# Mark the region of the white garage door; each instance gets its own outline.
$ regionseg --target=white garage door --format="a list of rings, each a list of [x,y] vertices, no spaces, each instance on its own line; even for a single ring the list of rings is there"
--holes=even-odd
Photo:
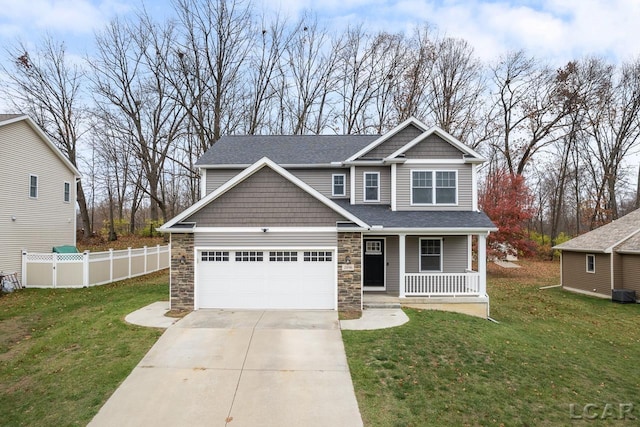
[[[196,308],[276,309],[334,309],[336,302],[336,283],[335,252],[331,250],[252,250],[199,250],[196,271]]]

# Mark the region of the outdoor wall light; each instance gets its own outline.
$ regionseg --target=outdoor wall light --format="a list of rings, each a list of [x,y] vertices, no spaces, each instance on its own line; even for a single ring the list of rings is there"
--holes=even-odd
[[[186,258],[183,254],[180,259],[180,264],[184,265],[185,263],[186,265]]]
[[[351,258],[350,256],[346,256],[345,260],[346,264],[351,264]]]
[[[265,234],[269,229],[267,228],[262,228],[262,230]]]
[[[14,223],[17,219],[16,216],[12,216],[11,219]]]

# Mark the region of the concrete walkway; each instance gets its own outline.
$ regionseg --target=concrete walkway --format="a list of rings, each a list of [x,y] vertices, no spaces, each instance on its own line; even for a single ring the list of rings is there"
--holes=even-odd
[[[89,426],[175,426],[179,425],[202,426],[362,426],[361,419],[345,355],[336,311],[240,311],[198,310],[170,326],[143,359],[100,410]],[[127,319],[146,323],[165,308],[153,307]]]

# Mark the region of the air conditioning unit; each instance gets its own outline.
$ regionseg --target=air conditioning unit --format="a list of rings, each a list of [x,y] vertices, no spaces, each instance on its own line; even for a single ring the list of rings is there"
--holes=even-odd
[[[626,303],[636,303],[636,295],[635,290],[619,289],[612,289],[612,301],[623,304]]]

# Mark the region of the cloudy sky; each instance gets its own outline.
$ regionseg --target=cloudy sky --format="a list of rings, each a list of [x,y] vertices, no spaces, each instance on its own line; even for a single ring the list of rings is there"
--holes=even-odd
[[[591,55],[606,56],[616,63],[640,55],[640,47],[636,42],[640,37],[640,0],[449,0],[253,0],[258,10],[272,11],[276,9],[291,17],[296,17],[305,9],[312,9],[327,27],[343,28],[350,23],[363,23],[368,30],[410,31],[412,27],[425,21],[436,25],[440,33],[469,40],[482,60],[492,60],[508,49],[525,49],[535,56],[558,66],[570,59]],[[90,51],[93,32],[118,14],[124,15],[133,13],[139,2],[122,0],[0,0],[0,44],[5,45],[18,39],[28,42],[36,40],[46,32],[66,41],[70,52],[79,55]],[[170,0],[146,0],[146,8],[160,18],[171,14]]]

